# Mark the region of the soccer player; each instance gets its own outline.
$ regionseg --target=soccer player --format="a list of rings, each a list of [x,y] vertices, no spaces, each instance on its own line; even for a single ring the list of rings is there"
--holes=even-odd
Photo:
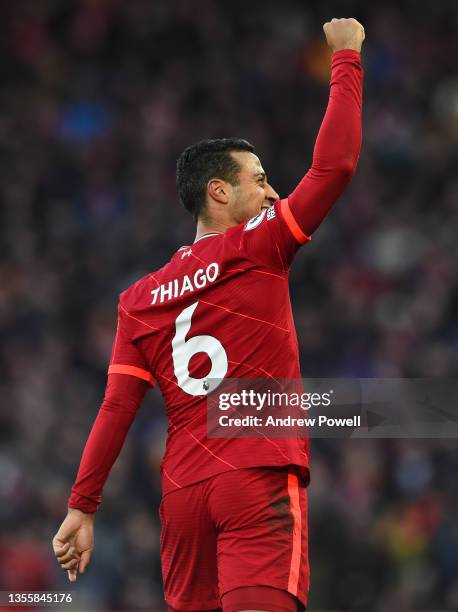
[[[169,423],[167,446],[161,469],[163,496],[160,512],[162,526],[161,551],[165,596],[170,610],[281,611],[304,610],[309,588],[306,493],[309,476],[309,447],[306,439],[208,439],[206,429],[207,379],[238,378],[300,378],[297,341],[291,311],[288,287],[288,270],[299,247],[308,241],[355,173],[361,145],[362,69],[359,58],[365,30],[356,19],[333,19],[322,27],[333,53],[329,103],[315,144],[312,167],[289,196],[281,200],[270,184],[254,149],[246,140],[233,138],[203,141],[185,149],[177,163],[177,186],[181,201],[198,223],[195,243],[179,248],[164,267],[145,276],[120,295],[117,331],[109,367],[106,394],[88,440],[68,504],[68,513],[53,541],[55,556],[72,582],[86,569],[93,551],[93,526],[103,487],[147,388],[158,384],[166,403]]]

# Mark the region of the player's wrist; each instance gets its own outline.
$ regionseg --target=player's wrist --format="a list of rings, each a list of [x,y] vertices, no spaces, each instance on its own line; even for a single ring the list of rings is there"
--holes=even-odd
[[[89,512],[85,510],[83,510],[79,508],[68,506],[68,515],[74,514],[75,515],[82,515],[83,518],[92,519],[92,521],[95,517],[95,512]]]
[[[340,57],[345,55],[346,54],[356,57],[360,57],[361,55],[361,50],[358,50],[350,48],[343,48],[341,49],[337,49],[332,52],[332,56],[334,59],[334,56]]]
[[[357,51],[353,50],[346,49],[337,51],[332,54],[331,63],[331,69],[333,70],[342,64],[350,64],[356,67],[361,67],[362,65],[361,53]]]

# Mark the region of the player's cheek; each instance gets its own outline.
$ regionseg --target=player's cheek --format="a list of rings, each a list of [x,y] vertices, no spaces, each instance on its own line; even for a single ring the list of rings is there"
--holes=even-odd
[[[259,213],[260,209],[264,203],[265,199],[265,194],[264,189],[260,188],[257,188],[253,193],[252,201],[255,214]]]
[[[245,205],[245,211],[248,218],[250,218],[255,215],[257,214],[258,208],[258,200],[256,196],[256,194],[250,193],[247,198]]]

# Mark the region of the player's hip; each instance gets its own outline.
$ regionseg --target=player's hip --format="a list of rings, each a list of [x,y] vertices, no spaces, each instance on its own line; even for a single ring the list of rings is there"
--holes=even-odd
[[[167,495],[161,505],[162,536],[161,549],[165,589],[171,603],[179,601],[182,593],[194,592],[194,599],[201,602],[206,597],[210,601],[234,589],[262,584],[287,591],[305,603],[309,584],[307,521],[307,499],[306,488],[298,466],[258,467],[230,471]]]

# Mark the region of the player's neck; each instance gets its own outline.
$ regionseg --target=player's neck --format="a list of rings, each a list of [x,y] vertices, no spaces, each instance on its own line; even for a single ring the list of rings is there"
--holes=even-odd
[[[224,233],[232,225],[221,222],[213,221],[206,221],[199,219],[197,223],[195,242],[204,235],[215,233],[216,234],[220,233]]]

